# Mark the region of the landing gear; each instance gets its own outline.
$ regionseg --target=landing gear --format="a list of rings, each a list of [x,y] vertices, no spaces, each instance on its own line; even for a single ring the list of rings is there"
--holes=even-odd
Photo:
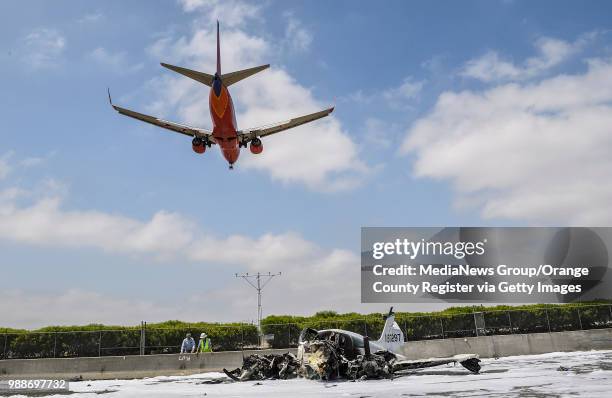
[[[231,162],[229,165],[229,169],[232,170],[233,170],[233,165]]]

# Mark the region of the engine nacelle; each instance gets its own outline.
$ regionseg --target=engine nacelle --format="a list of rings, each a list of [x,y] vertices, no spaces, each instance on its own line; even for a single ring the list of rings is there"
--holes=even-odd
[[[204,142],[199,138],[194,138],[192,141],[192,147],[193,151],[199,154],[203,154],[205,152],[206,148],[206,146]]]
[[[263,144],[259,138],[256,138],[252,140],[250,144],[250,149],[251,153],[255,154],[259,154],[262,153],[263,149]]]

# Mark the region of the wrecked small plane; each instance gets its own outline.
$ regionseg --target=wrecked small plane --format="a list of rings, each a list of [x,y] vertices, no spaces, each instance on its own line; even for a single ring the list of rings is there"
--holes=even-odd
[[[400,353],[401,347],[405,344],[403,332],[395,320],[392,306],[385,318],[385,323],[381,337],[376,341],[370,341],[368,336],[341,329],[316,330],[306,327],[300,334],[297,357],[290,353],[279,355],[254,355],[244,358],[242,367],[231,371],[224,370],[227,376],[237,381],[272,379],[283,379],[302,377],[310,379],[329,380],[343,378],[351,380],[391,378],[406,371],[454,363],[458,363],[471,372],[478,373],[481,368],[477,354],[464,354],[451,357],[410,360]]]

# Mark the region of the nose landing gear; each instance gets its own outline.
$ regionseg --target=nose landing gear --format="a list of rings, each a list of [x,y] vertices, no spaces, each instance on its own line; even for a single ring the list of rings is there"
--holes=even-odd
[[[229,169],[232,170],[233,170],[233,163],[230,163],[229,165]]]

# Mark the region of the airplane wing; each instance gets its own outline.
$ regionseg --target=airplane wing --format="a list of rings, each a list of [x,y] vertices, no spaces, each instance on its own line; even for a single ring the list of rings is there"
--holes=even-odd
[[[112,107],[119,113],[139,120],[151,124],[182,134],[193,137],[206,138],[210,143],[215,143],[214,139],[212,136],[212,131],[200,128],[193,127],[169,121],[144,114],[114,105],[110,96],[110,91],[109,94],[109,101]]]
[[[476,354],[460,354],[452,357],[423,359],[417,360],[402,360],[398,361],[393,364],[393,371],[395,372],[408,370],[419,369],[438,366],[441,365],[453,363],[458,363],[473,373],[478,373],[481,369],[479,356]]]
[[[283,131],[292,128],[314,121],[327,116],[333,112],[334,107],[331,107],[324,110],[310,114],[294,118],[288,120],[257,128],[245,129],[238,131],[239,140],[243,145],[258,137],[263,137]]]

